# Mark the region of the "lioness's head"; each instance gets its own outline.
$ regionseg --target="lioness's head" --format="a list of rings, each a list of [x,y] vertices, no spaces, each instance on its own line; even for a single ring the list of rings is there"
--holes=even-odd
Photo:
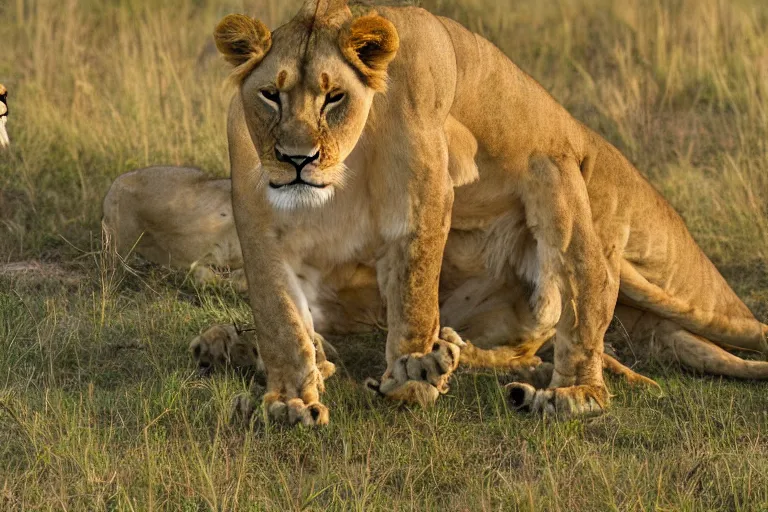
[[[343,163],[357,143],[364,129],[375,93],[385,90],[388,66],[399,48],[398,34],[392,23],[380,16],[372,14],[354,19],[345,0],[309,0],[292,21],[271,33],[262,22],[243,15],[228,15],[216,27],[214,36],[218,49],[235,68],[233,77],[240,85],[246,120],[269,182],[268,197],[274,206],[285,209],[322,205],[332,197],[336,188],[343,186],[346,169]]]

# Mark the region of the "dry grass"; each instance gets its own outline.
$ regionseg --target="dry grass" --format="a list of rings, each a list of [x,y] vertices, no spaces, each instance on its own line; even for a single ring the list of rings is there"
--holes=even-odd
[[[365,396],[354,380],[381,371],[381,337],[340,341],[348,374],[332,381],[326,401],[332,408],[333,426],[320,431],[265,429],[249,432],[229,426],[228,401],[248,384],[234,375],[197,380],[184,341],[209,322],[248,317],[246,306],[229,291],[194,290],[182,276],[155,269],[128,275],[98,253],[100,201],[112,177],[131,168],[160,163],[197,165],[216,175],[226,175],[224,66],[205,52],[214,23],[226,12],[254,12],[273,27],[292,13],[298,1],[171,0],[162,4],[146,0],[10,0],[0,5],[1,81],[10,88],[12,153],[0,156],[0,263],[42,259],[41,266],[3,266],[0,272],[0,503],[1,510],[144,510],[429,509],[614,510],[768,510],[768,392],[764,385],[680,376],[674,369],[646,368],[663,384],[665,397],[657,397],[613,383],[614,407],[608,416],[589,422],[548,423],[508,412],[492,374],[462,374],[448,397],[432,410],[398,410]],[[765,320],[768,314],[768,4],[759,0],[423,0],[424,7],[451,16],[490,38],[576,115],[620,147],[684,215],[695,236],[750,305]]]

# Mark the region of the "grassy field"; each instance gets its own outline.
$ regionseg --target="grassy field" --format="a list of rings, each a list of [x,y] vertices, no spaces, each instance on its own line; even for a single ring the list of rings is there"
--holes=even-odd
[[[161,163],[196,165],[217,176],[226,175],[225,111],[230,91],[223,84],[227,69],[210,52],[210,33],[216,21],[227,12],[250,12],[274,27],[295,11],[298,1],[128,0],[9,0],[0,4],[0,81],[10,89],[12,152],[0,155],[0,510],[575,510],[768,510],[768,389],[767,385],[682,375],[676,368],[640,367],[662,384],[663,395],[631,389],[612,379],[614,399],[610,414],[588,421],[553,422],[509,412],[497,384],[505,375],[462,372],[449,394],[430,410],[399,408],[368,397],[358,383],[384,370],[382,335],[336,341],[344,360],[323,401],[331,407],[332,425],[320,430],[231,425],[228,402],[249,383],[234,374],[199,379],[186,349],[188,339],[212,322],[248,319],[247,305],[230,290],[196,290],[182,274],[147,267],[129,273],[100,250],[100,203],[111,180],[124,170]],[[768,2],[755,0],[423,0],[423,7],[455,18],[496,43],[580,119],[617,144],[683,214],[693,234],[751,308],[764,322],[768,315]]]

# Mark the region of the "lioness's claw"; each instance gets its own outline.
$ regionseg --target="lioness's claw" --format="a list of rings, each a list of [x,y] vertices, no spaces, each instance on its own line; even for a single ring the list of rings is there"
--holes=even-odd
[[[400,357],[393,365],[392,369],[387,372],[381,382],[370,379],[365,383],[368,388],[389,399],[424,405],[428,405],[434,403],[440,395],[449,391],[448,381],[459,364],[461,347],[466,346],[465,342],[451,328],[443,328],[441,332],[441,338],[433,344],[432,351],[426,354],[411,354]]]
[[[286,402],[273,394],[268,394],[264,399],[264,408],[267,420],[279,424],[295,425],[300,423],[306,426],[312,426],[327,425],[329,422],[329,412],[326,406],[319,402],[307,404],[302,400],[298,398],[291,399]]]
[[[604,388],[592,386],[575,386],[559,388],[537,389],[529,384],[516,382],[506,386],[510,405],[517,410],[555,416],[562,418],[595,416],[603,413],[607,404],[608,398],[607,392]]]

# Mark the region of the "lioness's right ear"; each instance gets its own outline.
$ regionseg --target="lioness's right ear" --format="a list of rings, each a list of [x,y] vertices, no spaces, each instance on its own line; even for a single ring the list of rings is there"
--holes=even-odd
[[[341,51],[344,56],[358,71],[364,79],[367,85],[377,91],[386,91],[388,65],[395,57],[399,48],[399,37],[395,26],[388,20],[378,15],[372,14],[355,19],[350,26],[341,32],[339,42]]]
[[[215,43],[219,51],[229,63],[238,68],[243,67],[248,69],[237,69],[236,73],[244,77],[260,63],[271,49],[272,42],[271,31],[260,21],[241,14],[231,14],[222,19],[215,29],[214,34]]]

